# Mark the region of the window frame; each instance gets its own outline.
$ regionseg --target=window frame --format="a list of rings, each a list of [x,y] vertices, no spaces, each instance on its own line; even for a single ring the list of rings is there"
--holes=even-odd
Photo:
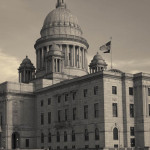
[[[84,105],[84,119],[88,119],[88,105]]]
[[[117,86],[112,86],[112,94],[117,95]]]
[[[134,118],[134,104],[130,104],[129,108],[130,106],[130,118]]]
[[[113,140],[118,140],[119,138],[119,136],[118,131],[119,133],[118,128],[115,127],[113,130]]]
[[[133,88],[134,87],[129,87],[129,95],[132,96],[133,96],[134,93]]]
[[[113,111],[112,109],[113,113],[112,111],[113,114],[113,117],[118,117],[118,103],[112,103],[112,107]]]
[[[135,136],[135,134],[134,127],[130,127],[130,136]]]
[[[86,89],[83,90],[84,97],[87,97],[88,90]]]

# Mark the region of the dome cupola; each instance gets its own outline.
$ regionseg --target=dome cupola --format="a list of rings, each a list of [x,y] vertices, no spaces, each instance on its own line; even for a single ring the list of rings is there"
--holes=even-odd
[[[94,73],[100,71],[106,70],[107,69],[107,65],[105,61],[99,53],[97,51],[97,53],[93,58],[89,66],[90,70],[90,73]]]
[[[19,74],[19,82],[24,83],[28,83],[35,78],[35,68],[31,61],[28,57],[27,55],[26,57],[22,62],[20,65],[19,70],[18,68]]]
[[[36,78],[39,78],[54,79],[54,76],[50,75],[53,73],[58,74],[60,75],[61,72],[61,77],[59,77],[59,80],[64,80],[74,78],[88,74],[87,55],[89,45],[88,44],[86,40],[82,36],[82,31],[78,23],[78,21],[77,17],[73,15],[71,11],[66,7],[66,3],[65,0],[57,0],[56,7],[56,8],[49,13],[46,17],[44,21],[43,26],[40,33],[41,33],[41,37],[37,40],[34,47],[35,47],[36,51],[36,58],[37,64],[36,69],[37,67],[36,74]],[[50,66],[55,68],[49,68],[49,64]],[[55,64],[57,65],[51,65],[53,64],[51,63]],[[62,65],[60,64],[63,63]]]

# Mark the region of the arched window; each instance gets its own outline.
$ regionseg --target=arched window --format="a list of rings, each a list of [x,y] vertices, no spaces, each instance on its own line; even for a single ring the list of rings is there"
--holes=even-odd
[[[51,140],[51,133],[49,131],[48,137],[48,141],[50,144]]]
[[[61,133],[57,132],[57,142],[60,142],[60,134]]]
[[[97,127],[95,130],[95,140],[99,140],[99,131]]]
[[[65,130],[64,135],[64,142],[68,141],[67,140],[67,132]]]
[[[118,130],[119,129],[115,128],[113,130],[113,138],[114,140],[118,140]]]
[[[75,141],[75,132],[76,131],[72,130],[72,141]]]
[[[44,133],[41,133],[41,143],[44,143]]]
[[[88,129],[85,129],[85,141],[88,141],[89,140],[89,136]]]

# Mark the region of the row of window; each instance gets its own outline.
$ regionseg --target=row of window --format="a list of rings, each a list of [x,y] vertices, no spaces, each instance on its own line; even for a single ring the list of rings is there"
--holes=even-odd
[[[57,146],[57,150],[60,150],[60,149],[65,149],[65,150],[68,149],[68,147],[66,146],[63,147],[63,148],[60,148],[60,146]],[[99,145],[95,145],[95,147],[96,149],[99,149],[100,147]],[[85,145],[85,149],[88,149],[89,148],[89,145]],[[76,147],[75,145],[72,145],[72,149],[75,149]],[[53,149],[51,146],[47,149],[52,150]],[[41,147],[41,149],[44,149],[44,147]],[[71,149],[69,148],[69,149]]]
[[[112,86],[112,94],[117,94],[117,86]],[[133,87],[129,87],[129,95],[133,95]]]
[[[118,129],[116,128],[114,128],[113,133],[113,140],[118,140]],[[84,132],[84,139],[85,141],[89,141],[89,133],[88,129],[85,129]],[[99,130],[97,127],[95,130],[95,140],[99,140],[100,139]],[[71,136],[72,142],[76,141],[76,134],[74,130],[72,130],[72,132]],[[57,131],[56,136],[56,142],[60,142],[60,133],[61,132]],[[63,134],[64,138],[64,142],[67,142],[68,140],[68,135],[66,131],[64,131],[64,136]],[[49,131],[48,138],[48,143],[51,143],[52,141],[52,136],[50,132]],[[44,143],[44,133],[41,133],[41,143]]]
[[[69,109],[65,109],[64,112],[64,118],[63,120],[63,115],[62,117],[63,113],[62,110],[58,110],[57,115],[58,113],[58,122],[64,121],[68,121],[69,120],[68,116],[69,118]],[[97,103],[95,104],[94,105],[94,117],[97,118],[99,117],[99,104]],[[88,111],[88,105],[85,105],[84,108],[84,119],[88,119],[88,114],[89,116]],[[72,113],[72,119],[75,120],[77,119],[77,109],[78,108],[74,107]],[[48,124],[52,123],[51,122],[51,112],[48,112]],[[44,123],[44,113],[41,113],[41,125],[45,124]]]
[[[63,120],[63,115],[62,117],[63,113],[62,110],[58,110],[58,122],[64,121],[65,118],[65,121],[68,121],[69,117],[68,119],[69,113],[69,109],[65,109],[64,112],[64,118]],[[118,105],[117,103],[113,103],[112,106],[112,111],[113,109],[112,113],[113,117],[118,117]],[[95,104],[94,105],[94,117],[97,118],[99,117],[99,104],[97,103]],[[88,111],[88,105],[85,105],[84,108],[84,119],[88,119],[89,114]],[[75,120],[77,119],[77,109],[78,108],[74,107],[72,113],[72,119]],[[130,104],[130,117],[133,118],[134,116],[134,104]],[[52,123],[51,122],[51,112],[48,112],[48,124]],[[41,125],[45,124],[44,123],[44,113],[41,113]],[[149,103],[149,107],[150,109],[150,105]],[[149,113],[150,115],[150,110]]]
[[[112,94],[117,94],[117,86],[112,86]],[[95,86],[94,89],[94,95],[97,95],[98,91],[98,86]],[[133,95],[133,87],[129,87],[129,95]],[[84,89],[83,92],[84,97],[87,97],[88,90],[86,89]],[[73,92],[72,97],[73,100],[75,100],[77,94],[75,93],[77,92]],[[65,101],[68,101],[69,95],[70,94],[65,94]],[[58,103],[62,102],[61,101],[61,96],[58,96]],[[48,105],[52,104],[51,103],[51,98],[48,98]],[[44,102],[42,99],[41,101],[41,106],[45,105],[44,104]],[[148,96],[150,96],[150,88],[148,88]],[[149,114],[150,116],[150,113]]]
[[[113,113],[113,117],[118,117],[118,104],[117,103],[113,103],[112,106]],[[130,106],[130,116],[131,118],[134,117],[134,104],[130,104],[129,108]]]
[[[98,93],[98,86],[95,86],[93,91],[94,95],[97,95]],[[86,89],[84,89],[83,92],[83,96],[86,97],[87,97],[88,90]],[[69,99],[69,95],[67,92],[64,96],[65,101],[68,101]],[[76,92],[72,92],[72,99],[75,100],[76,98],[76,94],[77,96]],[[60,103],[62,98],[63,97],[59,95],[57,98],[58,103]],[[51,98],[48,98],[48,105],[52,104],[51,103]],[[44,102],[42,99],[41,102],[41,108],[44,104]]]
[[[117,86],[112,86],[112,94],[117,94]],[[94,95],[97,95],[98,93],[98,86],[95,86],[93,90]],[[83,96],[86,97],[87,97],[88,91],[88,89],[84,89],[83,92]],[[133,95],[133,88],[131,87],[129,87],[129,95]],[[64,97],[65,101],[68,101],[69,97],[69,95],[67,92]],[[72,95],[72,99],[75,100],[76,98],[76,94],[77,96],[76,92],[73,92]],[[60,94],[57,98],[58,103],[62,102],[61,101],[62,96],[61,98]],[[48,105],[52,104],[51,103],[51,98],[48,98]],[[42,99],[41,101],[41,106],[45,105],[44,104],[44,102]],[[148,92],[149,97],[150,95],[150,88],[148,88],[149,89]]]

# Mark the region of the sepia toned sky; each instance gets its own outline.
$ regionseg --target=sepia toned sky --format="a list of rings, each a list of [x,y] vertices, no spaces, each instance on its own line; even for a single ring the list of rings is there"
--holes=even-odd
[[[98,51],[106,61],[109,64],[108,69],[110,68],[110,55],[101,53],[99,50],[99,47],[109,41],[110,37],[112,37],[113,65],[113,67],[121,70],[125,72],[133,73],[142,72],[150,73],[150,0],[66,0],[67,6],[78,19],[80,25],[83,31],[83,37],[86,38],[90,46],[88,52],[88,57],[89,63],[92,58]],[[0,69],[0,82],[4,82],[6,80],[13,81],[17,81],[18,73],[17,69],[24,58],[27,54],[34,64],[35,66],[35,51],[34,46],[35,42],[40,36],[40,32],[45,18],[47,14],[55,8],[56,2],[58,0],[0,0]]]

